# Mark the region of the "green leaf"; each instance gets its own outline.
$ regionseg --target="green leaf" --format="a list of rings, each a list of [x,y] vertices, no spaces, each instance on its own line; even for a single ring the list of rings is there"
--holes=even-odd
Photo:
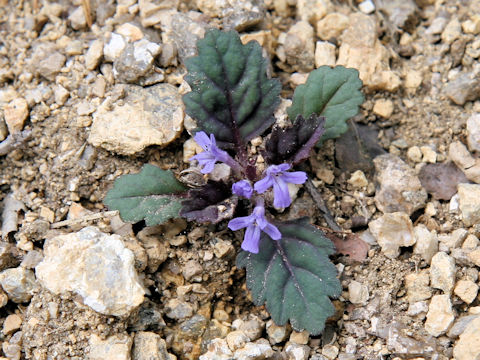
[[[232,143],[238,145],[259,135],[274,123],[273,113],[279,102],[280,82],[275,79],[268,79],[266,75],[267,61],[263,58],[261,46],[255,40],[243,45],[238,35],[235,31],[224,32],[214,29],[207,32],[204,39],[197,41],[198,55],[185,60],[188,73],[185,79],[192,88],[191,92],[183,96],[187,114],[196,119],[199,128],[209,134],[214,134],[219,146],[230,147]]]
[[[137,222],[141,220],[145,220],[147,226],[151,226],[161,224],[171,218],[179,217],[179,212],[181,208],[181,202],[187,189],[184,185],[180,183],[170,171],[166,171],[152,165],[146,164],[138,174],[132,174],[124,175],[115,180],[113,188],[107,194],[103,202],[112,210],[118,210],[122,219],[129,222]]]
[[[359,78],[358,70],[341,66],[332,68],[328,66],[322,66],[310,73],[306,83],[298,86],[295,90],[292,105],[286,110],[290,119],[295,119],[300,114],[306,119],[313,113],[326,117],[325,132],[320,141],[321,142],[339,136],[347,131],[347,125],[346,121],[357,114],[359,105],[364,102],[364,96],[360,90],[362,86],[362,82]]]
[[[262,232],[259,254],[255,254],[243,251],[237,256],[237,267],[246,269],[247,286],[251,290],[254,303],[259,306],[265,303],[266,307],[276,324],[283,325],[289,320],[296,331],[306,330],[313,335],[319,335],[323,330],[327,318],[334,315],[335,309],[328,297],[338,297],[342,290],[341,285],[336,276],[337,272],[335,267],[330,261],[328,256],[335,252],[333,244],[324,235],[321,231],[309,224],[307,217],[283,223],[275,224],[282,234],[282,238],[277,241],[272,240],[269,236]]]

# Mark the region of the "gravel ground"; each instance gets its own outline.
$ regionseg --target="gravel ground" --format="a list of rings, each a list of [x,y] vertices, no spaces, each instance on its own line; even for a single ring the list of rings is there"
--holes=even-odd
[[[480,2],[473,0],[379,0],[373,1],[291,0],[151,0],[24,2],[0,0],[0,208],[2,221],[0,251],[0,336],[2,359],[343,359],[478,359],[480,355],[480,306],[478,297],[480,256],[480,63]],[[337,310],[320,337],[274,324],[264,307],[254,307],[245,284],[244,272],[234,266],[242,235],[229,232],[225,222],[205,227],[178,219],[157,227],[123,223],[115,212],[109,212],[101,202],[117,176],[138,172],[145,162],[180,174],[198,148],[191,138],[192,120],[184,114],[180,96],[190,90],[184,79],[184,60],[195,53],[195,43],[209,28],[236,29],[244,42],[256,40],[263,46],[271,74],[283,81],[283,103],[275,115],[280,123],[296,86],[304,82],[309,71],[323,65],[342,65],[359,69],[366,100],[345,136],[314,151],[306,166],[314,185],[348,240],[343,250],[332,258],[339,271],[344,293],[334,303]],[[311,216],[316,226],[328,226],[310,191],[303,187],[285,217]],[[369,247],[363,257],[358,247]]]

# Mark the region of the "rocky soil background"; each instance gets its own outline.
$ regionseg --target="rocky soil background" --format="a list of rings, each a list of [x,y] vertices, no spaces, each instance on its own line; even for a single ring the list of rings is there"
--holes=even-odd
[[[0,194],[2,217],[2,241],[0,245],[0,335],[2,359],[331,359],[477,359],[480,355],[480,306],[478,297],[480,256],[480,63],[480,2],[473,0],[380,0],[363,2],[324,0],[171,0],[65,1],[61,2],[0,0]],[[322,337],[274,325],[264,307],[253,307],[244,282],[244,272],[234,267],[241,236],[228,231],[225,224],[204,227],[178,220],[156,227],[123,223],[115,212],[109,212],[101,202],[114,179],[123,174],[137,172],[145,162],[179,173],[190,165],[186,162],[198,149],[188,132],[194,124],[183,112],[181,95],[189,91],[183,61],[195,53],[195,43],[209,28],[236,29],[244,41],[258,40],[271,64],[269,71],[283,82],[285,100],[275,116],[281,123],[295,87],[305,81],[307,73],[321,65],[343,65],[359,69],[367,99],[348,134],[311,155],[308,174],[349,241],[345,247],[369,244],[366,257],[338,255],[335,259],[344,290],[335,303],[338,313],[328,322]],[[286,217],[311,216],[318,226],[327,226],[314,198],[303,187]],[[254,140],[250,151],[258,151],[259,142]]]

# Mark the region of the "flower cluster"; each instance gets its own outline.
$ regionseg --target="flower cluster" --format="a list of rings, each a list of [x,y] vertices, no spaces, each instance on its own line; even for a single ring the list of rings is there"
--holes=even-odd
[[[265,193],[271,188],[273,188],[274,199],[273,203],[276,208],[287,208],[292,202],[287,184],[303,184],[307,179],[306,173],[301,171],[290,172],[291,165],[287,163],[277,165],[271,165],[264,171],[263,178],[257,181],[252,185],[250,181],[243,179],[236,182],[232,185],[232,192],[237,195],[248,199],[255,198],[255,206],[252,212],[249,216],[235,218],[229,221],[228,227],[233,231],[246,228],[242,249],[254,253],[258,253],[261,231],[265,232],[271,239],[276,240],[281,239],[282,235],[276,226],[269,222],[265,216],[265,203],[264,199],[261,195]],[[197,160],[200,166],[202,167],[201,172],[207,174],[213,171],[216,162],[222,162],[228,165],[239,173],[241,173],[241,166],[225,151],[218,148],[213,133],[209,137],[205,132],[201,131],[194,136],[195,141],[201,146],[204,151],[197,155],[193,156],[190,160]]]

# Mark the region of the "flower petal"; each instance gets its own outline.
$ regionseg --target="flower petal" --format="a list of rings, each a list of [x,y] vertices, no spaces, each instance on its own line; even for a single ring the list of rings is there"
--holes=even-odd
[[[238,196],[242,196],[249,199],[253,193],[253,189],[250,183],[246,180],[242,180],[237,182],[232,185],[232,192]]]
[[[238,217],[233,219],[229,221],[228,226],[231,230],[235,231],[249,226],[255,221],[255,219],[251,214],[250,216],[242,217]]]
[[[215,160],[213,160],[204,163],[204,167],[201,169],[201,173],[206,174],[207,174],[213,171],[215,164]]]
[[[260,180],[255,183],[254,186],[255,191],[259,193],[263,193],[269,189],[273,184],[273,180],[272,176],[268,175],[267,176]]]
[[[277,178],[273,185],[274,199],[274,206],[277,208],[284,208],[288,207],[291,203],[291,200],[289,192],[287,183],[282,180],[281,178]]]
[[[302,184],[306,182],[307,178],[307,174],[305,172],[301,171],[298,171],[294,172],[287,172],[281,175],[281,179],[288,183],[298,184]]]
[[[267,223],[266,227],[261,230],[263,231],[269,235],[273,240],[277,240],[281,239],[282,235],[281,233],[276,226],[272,225],[274,224]]]
[[[208,151],[208,150],[211,145],[212,144],[210,139],[207,134],[203,131],[202,131],[195,133],[194,139],[197,143],[199,145],[205,150]]]
[[[241,246],[243,250],[251,252],[256,254],[259,252],[260,230],[258,226],[254,225],[250,225],[246,230],[245,232],[244,239]]]

